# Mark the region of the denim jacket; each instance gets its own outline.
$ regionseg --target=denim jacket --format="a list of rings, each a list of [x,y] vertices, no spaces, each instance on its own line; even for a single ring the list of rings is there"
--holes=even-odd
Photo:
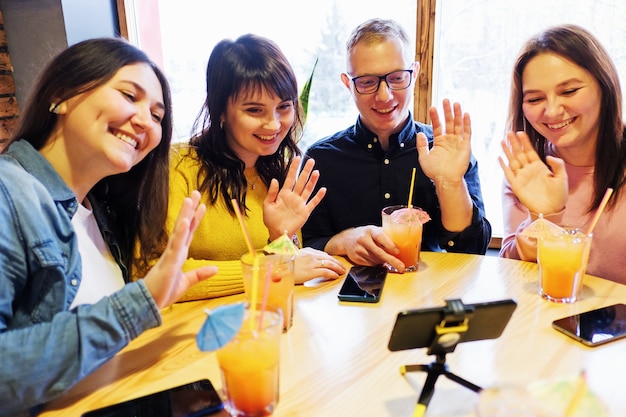
[[[92,305],[84,305],[68,310],[81,282],[81,260],[71,219],[77,208],[78,203],[75,196],[55,170],[28,142],[22,140],[13,143],[0,158],[0,416],[36,415],[44,403],[60,395],[114,356],[120,350],[145,330],[160,325],[161,318],[159,310],[142,280],[125,285],[123,289]],[[111,235],[105,232],[105,239],[111,244]],[[116,251],[112,246],[112,251],[119,261]],[[128,271],[124,266],[125,279]]]

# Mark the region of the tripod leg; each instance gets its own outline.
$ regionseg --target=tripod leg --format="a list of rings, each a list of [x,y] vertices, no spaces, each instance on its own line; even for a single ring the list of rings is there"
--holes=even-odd
[[[421,392],[417,403],[414,412],[413,417],[420,417],[424,415],[431,399],[434,393],[435,385],[438,378],[441,373],[434,369],[425,366],[427,370],[427,377]]]
[[[444,371],[443,374],[444,375],[449,379],[473,391],[477,393],[483,390],[482,389],[482,388],[457,375],[453,373],[448,371]]]
[[[408,372],[417,372],[421,371],[424,372],[428,372],[430,368],[429,365],[421,364],[417,364],[419,365],[402,365],[400,369],[401,375],[404,375]]]

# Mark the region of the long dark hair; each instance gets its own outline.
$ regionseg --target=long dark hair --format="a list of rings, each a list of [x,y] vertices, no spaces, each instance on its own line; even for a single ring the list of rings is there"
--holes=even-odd
[[[219,42],[212,51],[206,68],[206,100],[193,126],[195,133],[189,143],[196,148],[202,164],[198,178],[199,190],[207,195],[210,203],[214,204],[221,198],[230,212],[235,213],[230,199],[236,199],[239,205],[247,210],[245,203],[247,181],[244,175],[245,164],[227,144],[224,131],[220,124],[220,119],[226,112],[228,102],[239,95],[264,89],[270,94],[274,94],[282,100],[289,100],[294,103],[295,113],[294,124],[274,154],[259,157],[256,166],[260,179],[268,186],[273,177],[283,184],[292,157],[302,154],[297,145],[302,131],[302,119],[296,77],[290,64],[278,46],[271,40],[251,34],[240,36],[236,41],[226,39]]]
[[[589,72],[597,81],[600,87],[602,97],[601,102],[599,128],[595,159],[593,198],[588,210],[593,211],[598,207],[607,188],[615,188],[610,206],[616,203],[623,184],[626,166],[626,132],[622,116],[622,96],[618,73],[606,50],[594,36],[582,27],[568,24],[550,28],[538,34],[527,41],[517,59],[513,70],[507,130],[516,131],[525,130],[544,163],[549,144],[545,137],[538,133],[525,118],[522,110],[523,98],[522,76],[528,62],[540,53],[554,53],[567,59]]]
[[[160,69],[139,49],[121,38],[97,38],[84,41],[71,46],[55,57],[43,71],[20,117],[20,122],[11,140],[25,139],[36,149],[41,149],[49,139],[57,120],[57,115],[49,111],[51,103],[60,103],[72,97],[98,87],[110,80],[122,67],[143,62],[151,66],[161,84],[165,108],[162,123],[162,135],[160,143],[140,162],[127,172],[107,177],[98,182],[90,192],[90,196],[104,206],[112,217],[124,261],[136,274],[147,272],[149,260],[157,258],[167,241],[167,235],[164,228],[167,212],[169,152],[172,134],[171,96],[168,81]],[[141,253],[135,254],[135,244],[141,245]]]

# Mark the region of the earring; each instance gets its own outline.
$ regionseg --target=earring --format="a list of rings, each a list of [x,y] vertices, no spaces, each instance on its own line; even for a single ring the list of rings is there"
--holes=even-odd
[[[49,112],[56,114],[59,114],[60,112],[59,104],[55,103],[51,103],[49,108]]]

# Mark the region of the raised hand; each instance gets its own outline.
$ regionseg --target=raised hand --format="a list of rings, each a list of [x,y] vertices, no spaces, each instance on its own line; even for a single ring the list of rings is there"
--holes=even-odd
[[[165,250],[157,262],[150,270],[144,279],[145,284],[159,308],[164,308],[175,302],[193,285],[216,274],[218,269],[214,266],[206,266],[184,273],[182,271],[182,265],[186,261],[189,247],[196,229],[206,210],[205,204],[200,204],[200,195],[199,191],[194,191],[190,197],[184,199],[182,206]]]
[[[432,106],[429,112],[432,122],[434,138],[433,146],[429,149],[427,138],[422,132],[417,134],[417,147],[419,163],[425,175],[436,182],[441,181],[455,182],[462,181],[464,175],[468,168],[471,154],[471,124],[469,114],[462,112],[460,103],[454,103],[454,113],[449,100],[445,99],[443,103],[445,122],[445,133],[436,108]]]
[[[271,240],[275,239],[285,232],[290,236],[300,230],[313,210],[321,201],[326,193],[326,188],[322,187],[312,198],[311,196],[319,178],[319,171],[313,169],[315,163],[313,159],[308,159],[299,175],[297,174],[302,157],[295,157],[292,161],[283,187],[279,190],[279,184],[275,178],[271,182],[263,206],[263,216],[264,222],[269,231]]]
[[[515,195],[526,208],[535,213],[551,214],[562,210],[565,206],[568,196],[568,181],[563,160],[549,155],[546,159],[547,165],[543,163],[532,145],[528,136],[525,132],[508,132],[506,141],[502,141],[501,145],[508,162],[508,165],[501,156],[497,159]]]

